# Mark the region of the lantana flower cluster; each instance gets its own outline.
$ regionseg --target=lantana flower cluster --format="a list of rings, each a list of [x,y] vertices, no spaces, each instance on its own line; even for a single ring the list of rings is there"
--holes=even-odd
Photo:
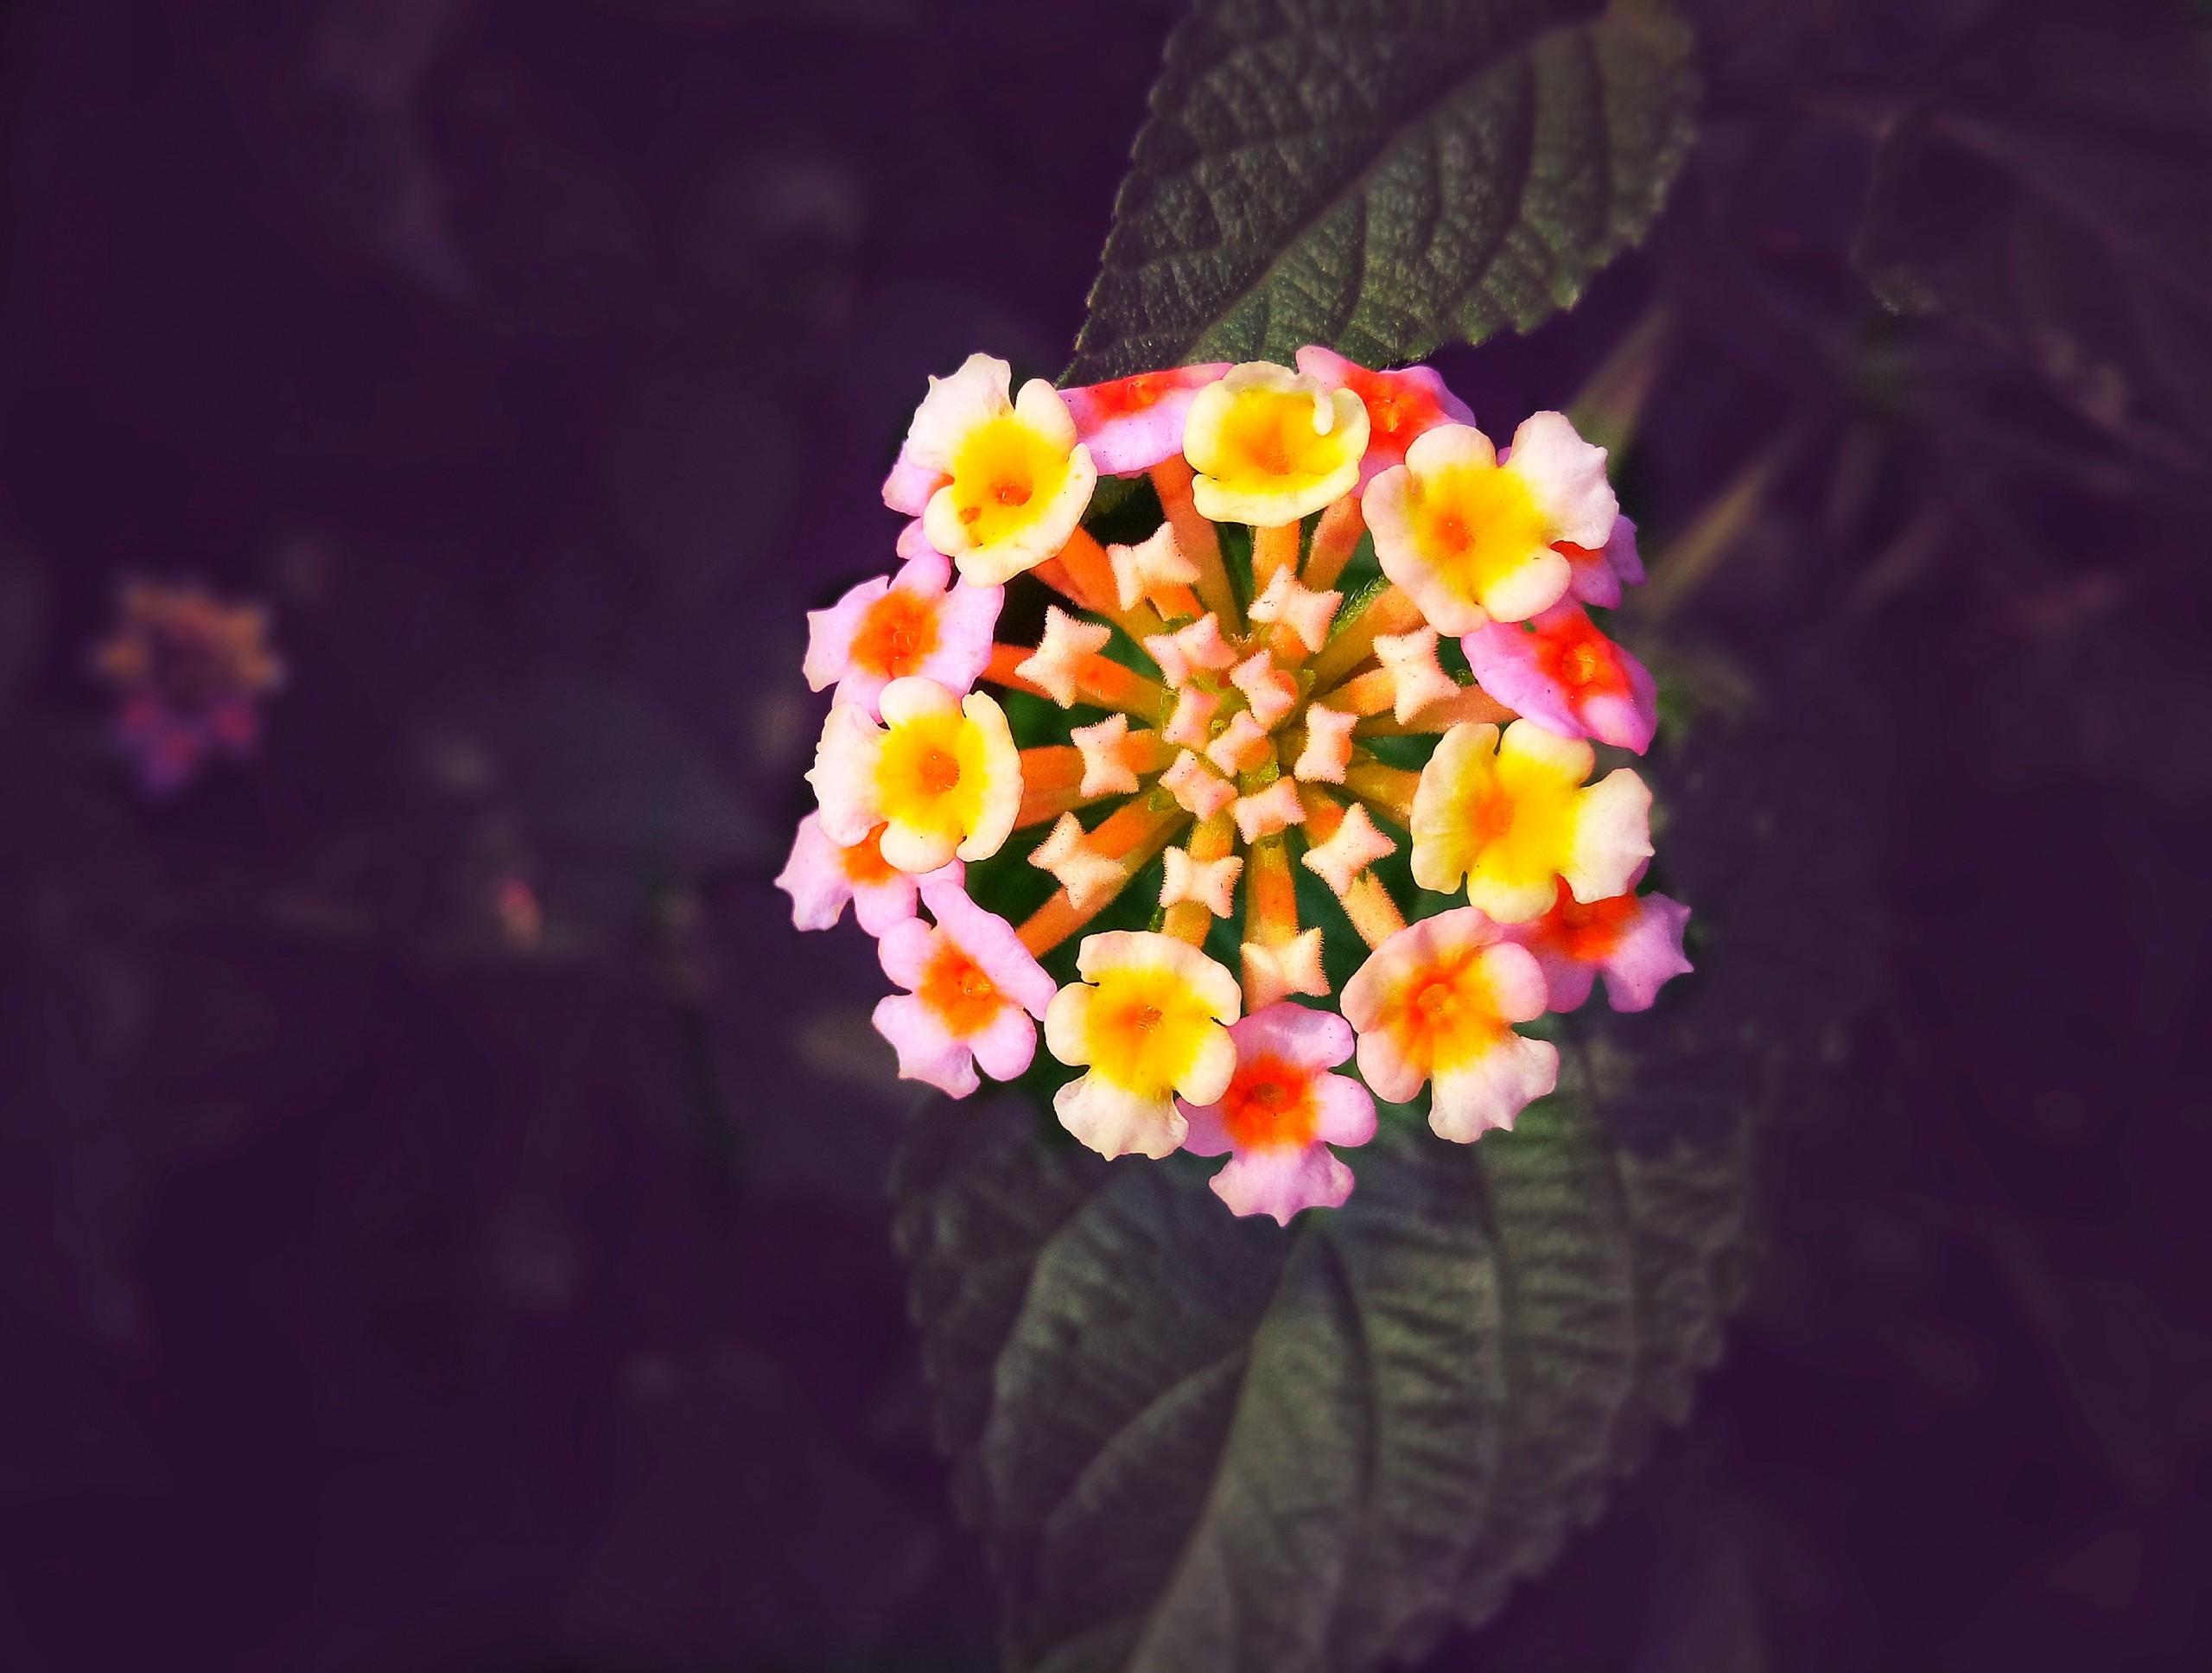
[[[1354,1176],[1338,1152],[1372,1137],[1377,1099],[1406,1104],[1427,1088],[1430,1125],[1444,1139],[1471,1142],[1555,1086],[1557,1049],[1520,1027],[1584,1002],[1601,974],[1615,1009],[1644,1008],[1684,959],[1686,907],[1638,887],[1651,855],[1649,788],[1631,767],[1598,774],[1597,744],[1642,754],[1656,723],[1651,676],[1590,618],[1642,578],[1632,523],[1619,513],[1605,455],[1558,412],[1535,414],[1499,448],[1430,368],[1376,372],[1313,347],[1295,364],[1196,365],[1063,391],[981,353],[929,387],[883,492],[906,525],[897,568],[811,615],[806,679],[835,694],[809,777],[817,796],[781,877],[801,929],[830,927],[849,901],[897,989],[874,1013],[906,1076],[959,1097],[1029,1070],[1038,1045],[1078,1073],[1053,1097],[1058,1121],[1103,1155],[1229,1155],[1212,1186],[1235,1212],[1276,1218],[1344,1201]],[[1016,923],[972,898],[969,869],[1020,849],[1051,894]],[[1010,586],[1051,589],[1034,635],[1001,636]],[[1103,542],[1084,525],[1153,521]]]

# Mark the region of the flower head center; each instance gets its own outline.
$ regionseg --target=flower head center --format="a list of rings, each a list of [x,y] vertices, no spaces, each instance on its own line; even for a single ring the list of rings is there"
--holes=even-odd
[[[936,606],[931,601],[895,588],[875,601],[865,614],[852,643],[853,659],[861,666],[887,679],[918,673],[925,659],[938,648],[939,635]]]
[[[1222,1103],[1222,1116],[1234,1144],[1242,1150],[1302,1146],[1312,1140],[1318,1116],[1311,1091],[1311,1075],[1271,1053],[1241,1065]]]
[[[1597,963],[1612,953],[1637,909],[1637,901],[1632,894],[1585,903],[1577,901],[1562,881],[1554,909],[1556,942],[1562,952],[1583,963]]]
[[[948,793],[958,786],[963,773],[959,760],[950,750],[933,745],[925,749],[918,760],[916,771],[918,780],[927,791],[938,795]]]
[[[887,881],[899,874],[883,858],[880,848],[882,828],[878,826],[860,843],[842,851],[839,860],[849,881],[857,886],[876,885]]]
[[[949,1032],[958,1038],[972,1037],[996,1021],[1007,1002],[996,983],[967,953],[947,938],[940,938],[936,952],[924,970],[915,995],[935,1014]]]

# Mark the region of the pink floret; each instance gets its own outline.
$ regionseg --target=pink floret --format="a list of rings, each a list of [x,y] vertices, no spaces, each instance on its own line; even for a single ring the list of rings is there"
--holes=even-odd
[[[933,680],[957,696],[965,696],[986,667],[1004,594],[1001,587],[977,587],[953,579],[951,561],[921,542],[893,577],[874,577],[852,588],[833,607],[809,613],[810,641],[803,671],[812,690],[836,685],[836,701],[858,705],[879,720],[878,703],[882,690],[893,678],[918,676]],[[894,639],[878,619],[885,611],[896,611],[903,639]]]
[[[1340,1206],[1353,1188],[1353,1174],[1329,1147],[1365,1144],[1376,1132],[1375,1105],[1367,1090],[1350,1077],[1328,1072],[1351,1059],[1356,1044],[1352,1028],[1341,1016],[1284,1002],[1264,1007],[1230,1027],[1238,1057],[1236,1072],[1223,1099],[1205,1106],[1177,1102],[1189,1125],[1182,1148],[1201,1156],[1233,1153],[1231,1161],[1211,1180],[1212,1190],[1237,1215],[1267,1214],[1283,1225],[1304,1208]],[[1281,1127],[1268,1131],[1277,1110],[1298,1112]]]
[[[1446,423],[1473,426],[1473,410],[1449,390],[1440,375],[1428,366],[1416,366],[1393,372],[1373,372],[1326,348],[1311,346],[1298,350],[1297,369],[1331,387],[1346,387],[1359,396],[1370,416],[1370,444],[1362,461],[1359,486],[1362,490],[1380,472],[1403,463],[1407,448],[1423,432]]]
[[[810,813],[801,819],[786,865],[773,881],[793,899],[793,925],[802,931],[829,929],[839,921],[848,901],[852,903],[861,928],[879,938],[897,924],[915,918],[919,884],[943,881],[957,885],[964,876],[964,867],[959,861],[920,880],[889,867],[874,849],[874,838],[849,849],[836,843],[823,827],[819,813]]]
[[[1640,753],[1648,748],[1656,727],[1656,686],[1643,663],[1595,627],[1580,605],[1569,598],[1522,625],[1490,622],[1461,639],[1475,680],[1484,692],[1548,731],[1567,738],[1591,738]]]
[[[1227,363],[1207,363],[1146,373],[1060,391],[1082,442],[1089,448],[1093,463],[1103,474],[1128,474],[1141,472],[1181,453],[1185,417],[1198,391],[1219,379],[1230,369]]]
[[[979,1070],[999,1080],[1012,1080],[1029,1067],[1036,1046],[1036,1027],[1052,1000],[1057,984],[1021,944],[1012,925],[974,904],[958,885],[947,880],[925,883],[921,897],[937,922],[932,926],[915,918],[891,927],[879,943],[879,958],[889,979],[908,991],[880,1000],[873,1015],[875,1027],[899,1053],[900,1078],[919,1080],[957,1097],[966,1097],[980,1085]],[[986,991],[974,994],[955,979],[950,996],[944,991],[946,969],[981,975]]]
[[[1548,1010],[1571,1011],[1587,1001],[1598,975],[1605,976],[1608,999],[1614,1010],[1623,1012],[1648,1009],[1666,982],[1693,969],[1684,952],[1684,936],[1690,909],[1662,894],[1628,894],[1587,903],[1576,903],[1562,884],[1556,904],[1541,918],[1506,928],[1506,936],[1528,948],[1545,977]]]

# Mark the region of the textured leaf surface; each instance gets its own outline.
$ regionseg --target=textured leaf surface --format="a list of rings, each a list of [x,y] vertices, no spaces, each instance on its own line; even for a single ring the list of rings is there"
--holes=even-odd
[[[944,1443],[956,1454],[963,1510],[983,1528],[1005,1584],[1009,1664],[1021,1670],[1358,1670],[1421,1648],[1451,1615],[1480,1620],[1599,1510],[1611,1479],[1639,1460],[1656,1424],[1681,1421],[1750,1270],[1762,1129],[1835,1015],[1866,938],[1831,772],[1790,749],[1736,738],[1671,774],[1667,850],[1682,862],[1670,885],[1700,908],[1701,972],[1643,1016],[1573,1018],[1560,1092],[1525,1112],[1516,1129],[1465,1148],[1434,1139],[1414,1110],[1389,1110],[1343,1211],[1304,1215],[1289,1231],[1229,1217],[1192,1159],[1107,1163],[1069,1144],[1023,1100],[936,1107],[914,1131],[900,1168],[899,1220]]]
[[[2212,436],[2212,45],[2160,0],[2120,0],[2098,7],[2045,2],[2007,10],[1960,50],[1927,100],[1901,120],[1882,145],[1855,256],[1876,293],[1900,312],[1951,315],[1974,324],[2029,359],[2088,415],[2107,425],[2195,431],[2199,446]]]
[[[1656,0],[1200,0],[1172,37],[1123,188],[1070,378],[1083,382],[1193,359],[1267,358],[1287,363],[1299,346],[1319,342],[1373,364],[1414,359],[1454,336],[1477,341],[1504,326],[1525,329],[1576,298],[1592,273],[1643,234],[1688,149],[1695,90],[1688,32]]]

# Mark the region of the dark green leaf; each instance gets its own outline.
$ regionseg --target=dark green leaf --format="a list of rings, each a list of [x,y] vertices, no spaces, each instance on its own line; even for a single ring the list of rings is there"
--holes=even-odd
[[[1802,749],[1754,741],[1701,722],[1700,756],[1663,775],[1675,890],[1699,908],[1700,974],[1676,984],[1653,1013],[1617,1018],[1597,1006],[1569,1021],[1560,1092],[1525,1112],[1516,1129],[1464,1148],[1433,1138],[1414,1109],[1388,1110],[1376,1142],[1350,1155],[1360,1183],[1343,1211],[1306,1213],[1287,1231],[1228,1216],[1192,1158],[1107,1163],[1072,1146],[1024,1100],[935,1107],[915,1129],[900,1169],[899,1229],[963,1510],[982,1527],[1004,1581],[1010,1665],[1021,1670],[1363,1670],[1421,1649],[1451,1616],[1480,1620],[1599,1509],[1611,1478],[1638,1461],[1656,1426],[1686,1415],[1694,1371],[1718,1355],[1723,1316],[1742,1296],[1757,1241],[1756,1177],[1765,1116],[1790,1099],[1852,989],[1866,932],[1841,776]]]
[[[2159,0],[2120,0],[2094,8],[2046,3],[2008,9],[1961,48],[1929,98],[1899,121],[1883,143],[1855,252],[1861,271],[1887,305],[1904,313],[1950,315],[1969,322],[2033,362],[2082,411],[2107,427],[2212,436],[2212,59],[2203,36]]]
[[[1201,0],[1172,37],[1123,188],[1069,378],[1084,382],[1196,359],[1268,358],[1287,363],[1299,346],[1317,342],[1376,365],[1414,358],[1455,336],[1476,341],[1506,326],[1524,329],[1576,299],[1588,278],[1645,231],[1688,149],[1696,86],[1688,30],[1655,0]]]

